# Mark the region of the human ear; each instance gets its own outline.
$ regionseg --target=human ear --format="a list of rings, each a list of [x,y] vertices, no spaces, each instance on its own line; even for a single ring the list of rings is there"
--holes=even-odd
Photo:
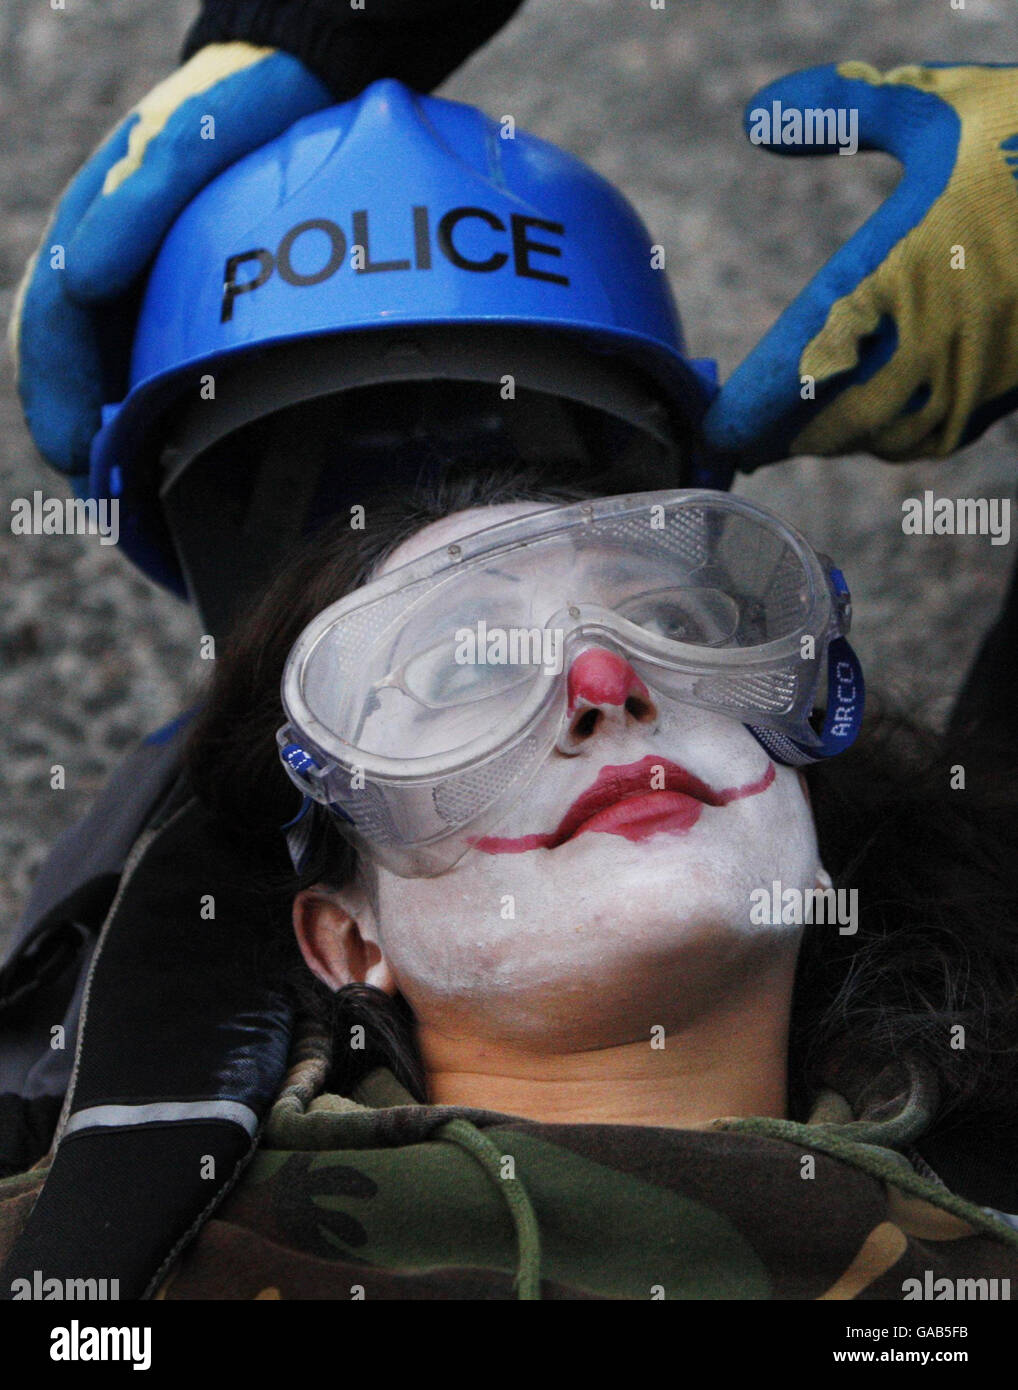
[[[367,897],[356,883],[341,890],[332,890],[320,884],[296,894],[293,905],[293,927],[305,962],[310,970],[333,991],[352,983],[363,983],[374,986],[389,994],[397,993],[396,981],[378,943],[376,919]]]

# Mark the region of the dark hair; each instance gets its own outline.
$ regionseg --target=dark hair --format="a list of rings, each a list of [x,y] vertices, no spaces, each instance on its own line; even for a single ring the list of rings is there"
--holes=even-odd
[[[975,736],[951,743],[888,711],[868,716],[864,733],[850,752],[807,770],[821,854],[836,886],[858,890],[858,932],[850,936],[820,922],[805,929],[793,997],[789,1057],[790,1113],[804,1119],[820,1086],[833,1085],[851,1098],[890,1060],[920,1059],[939,1086],[938,1125],[952,1119],[1012,1115],[1018,1082],[1018,786]],[[618,473],[576,480],[575,465],[481,469],[471,460],[449,460],[440,480],[398,495],[378,495],[366,509],[364,530],[355,530],[346,517],[336,517],[317,533],[236,629],[216,665],[212,687],[189,741],[188,767],[196,791],[230,833],[278,851],[281,826],[296,814],[301,799],[279,764],[274,737],[281,720],[279,685],[286,656],[300,632],[321,610],[362,583],[391,551],[422,526],[463,509],[515,501],[568,502],[627,490]],[[276,895],[295,988],[334,1035],[363,1023],[367,1042],[364,1051],[336,1048],[330,1085],[346,1094],[371,1067],[385,1064],[420,1101],[427,1098],[411,1013],[405,1002],[363,985],[329,992],[296,959],[288,911],[296,890],[319,882],[338,889],[356,873],[356,855],[326,814],[316,807],[310,856],[299,876],[266,872],[265,892]]]
[[[871,699],[862,737],[848,753],[806,769],[821,856],[836,885],[858,891],[858,932],[848,937],[819,924],[805,930],[792,1009],[790,1073],[798,1109],[803,1110],[822,1081],[852,1097],[889,1062],[917,1059],[938,1085],[937,1130],[976,1120],[987,1124],[1014,1118],[1018,1076],[1018,759],[1015,747],[978,732],[939,734]]]

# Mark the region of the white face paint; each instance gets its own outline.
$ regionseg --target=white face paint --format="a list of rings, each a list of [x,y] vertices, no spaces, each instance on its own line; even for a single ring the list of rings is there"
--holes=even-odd
[[[812,815],[798,773],[774,763],[744,726],[719,714],[662,700],[646,723],[603,694],[597,668],[578,678],[575,656],[568,661],[581,702],[601,712],[593,732],[576,741],[574,755],[556,750],[482,849],[470,850],[449,872],[432,879],[404,879],[378,869],[378,938],[401,989],[419,1018],[448,1031],[543,1049],[601,1045],[644,1038],[655,1023],[671,1031],[738,992],[743,983],[794,957],[801,926],[759,924],[751,896],[774,883],[806,893],[822,875]],[[534,503],[467,511],[430,525],[393,553],[382,573],[481,527],[540,509]],[[580,796],[614,776],[623,797],[656,793],[650,801],[615,800],[581,831],[550,848],[534,842],[558,830]],[[683,794],[684,776],[707,786],[706,801]]]

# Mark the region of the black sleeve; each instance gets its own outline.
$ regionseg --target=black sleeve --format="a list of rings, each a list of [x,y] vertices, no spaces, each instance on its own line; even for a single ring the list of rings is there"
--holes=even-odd
[[[182,53],[183,61],[209,43],[242,40],[258,45],[277,47],[296,56],[329,86],[338,101],[351,99],[374,80],[391,76],[424,93],[436,87],[513,16],[524,0],[365,0],[364,9],[353,9],[348,0],[203,0],[201,13],[187,35]]]

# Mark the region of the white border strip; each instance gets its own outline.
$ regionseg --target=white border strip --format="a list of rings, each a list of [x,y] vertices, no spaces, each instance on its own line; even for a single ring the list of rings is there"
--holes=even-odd
[[[158,1102],[136,1105],[100,1105],[87,1108],[73,1114],[69,1119],[61,1136],[61,1140],[78,1131],[95,1128],[111,1128],[208,1120],[225,1120],[237,1124],[253,1137],[259,1125],[259,1119],[251,1108],[239,1102],[225,1100],[187,1102]]]

